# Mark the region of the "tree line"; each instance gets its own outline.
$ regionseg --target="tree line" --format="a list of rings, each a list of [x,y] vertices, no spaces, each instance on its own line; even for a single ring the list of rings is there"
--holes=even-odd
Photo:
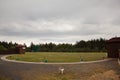
[[[9,49],[14,48],[19,44],[16,43],[12,43],[12,40],[11,42],[1,41],[0,42],[0,51],[4,51]]]
[[[36,45],[32,42],[30,46],[28,47],[26,47],[26,51],[35,52],[105,52],[106,50],[106,46],[105,48],[106,42],[106,40],[102,38],[98,39],[94,39],[86,41],[82,40],[78,41],[74,44],[70,44],[66,43],[59,44],[51,43],[53,42],[42,44],[36,44]]]
[[[70,44],[66,43],[59,44],[51,43],[53,42],[42,44],[33,44],[35,43],[31,42],[31,45],[27,47],[25,43],[24,44],[25,48],[26,46],[26,51],[33,52],[105,52],[106,50],[106,46],[105,48],[106,42],[106,40],[102,38],[98,39],[94,39],[86,41],[82,40],[78,41],[74,44]],[[11,41],[12,42],[0,41],[0,51],[2,51],[7,50],[11,48],[14,48],[19,44],[15,43],[14,43]]]

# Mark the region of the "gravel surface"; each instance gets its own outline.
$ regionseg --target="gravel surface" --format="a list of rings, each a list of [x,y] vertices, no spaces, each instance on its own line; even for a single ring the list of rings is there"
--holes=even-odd
[[[120,65],[118,65],[117,59],[113,59],[113,60],[102,62],[94,63],[78,64],[73,64],[75,65],[69,64],[46,64],[48,65],[44,64],[32,64],[18,63],[8,62],[0,60],[0,80],[98,80],[98,78],[101,78],[101,80],[116,80],[120,79]],[[59,68],[62,67],[65,69],[64,74],[60,74],[59,72]],[[0,57],[2,56],[4,55],[0,55]],[[109,74],[110,73],[112,74]],[[101,77],[102,76],[104,77]]]

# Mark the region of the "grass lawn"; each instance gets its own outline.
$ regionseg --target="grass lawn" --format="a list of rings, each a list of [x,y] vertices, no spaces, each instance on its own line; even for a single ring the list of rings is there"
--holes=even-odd
[[[69,52],[27,52],[24,54],[16,54],[12,56],[6,57],[9,59],[22,61],[35,62],[78,62],[82,60],[83,61],[91,61],[100,60],[107,57],[107,53],[99,52],[93,52],[95,53],[91,52],[86,52],[88,53],[82,52],[73,52],[75,53]]]

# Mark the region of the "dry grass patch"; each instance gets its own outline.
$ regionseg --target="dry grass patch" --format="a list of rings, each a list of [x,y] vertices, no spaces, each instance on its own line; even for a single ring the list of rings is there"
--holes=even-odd
[[[103,73],[99,73],[91,76],[88,80],[120,80],[119,75],[116,74],[113,70],[109,70],[109,71]]]

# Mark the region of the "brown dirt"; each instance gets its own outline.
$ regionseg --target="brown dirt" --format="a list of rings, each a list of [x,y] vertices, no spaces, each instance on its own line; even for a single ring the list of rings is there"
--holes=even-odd
[[[84,64],[80,64],[70,65],[72,64],[67,65],[63,64],[65,65],[58,64],[60,65],[53,65],[49,64],[51,65],[41,64],[30,64],[16,63],[1,61],[0,59],[0,80],[119,80],[120,78],[120,65],[118,65],[118,63],[116,59],[114,60],[109,61],[94,63]],[[64,67],[65,69],[65,71],[63,75],[59,73],[59,67]],[[3,77],[4,79],[1,78]],[[7,79],[4,78],[6,77]]]
[[[99,73],[91,76],[88,80],[120,80],[119,76],[120,77],[117,73],[116,75],[116,72],[112,70],[108,70],[110,71],[107,71],[103,73]]]

